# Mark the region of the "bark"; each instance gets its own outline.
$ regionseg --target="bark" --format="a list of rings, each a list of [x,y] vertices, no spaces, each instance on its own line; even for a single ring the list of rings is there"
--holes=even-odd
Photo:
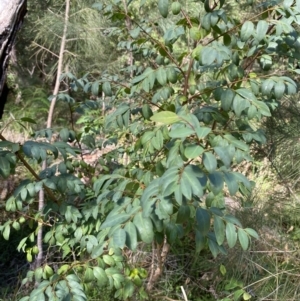
[[[15,42],[16,35],[23,22],[23,19],[26,13],[27,4],[27,0],[1,0],[0,3],[0,119],[1,119],[8,92],[8,88],[6,85],[6,73],[8,65],[10,55],[12,51],[12,48]]]

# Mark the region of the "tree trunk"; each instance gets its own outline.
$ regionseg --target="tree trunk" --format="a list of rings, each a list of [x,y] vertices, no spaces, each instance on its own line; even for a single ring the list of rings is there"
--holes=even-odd
[[[0,3],[0,118],[2,117],[4,106],[8,92],[8,88],[5,83],[6,81],[6,72],[11,51],[15,41],[16,35],[18,30],[21,26],[25,15],[26,14],[27,0],[1,0]]]

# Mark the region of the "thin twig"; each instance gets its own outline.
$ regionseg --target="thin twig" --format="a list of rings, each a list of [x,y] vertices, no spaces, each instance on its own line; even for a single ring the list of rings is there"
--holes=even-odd
[[[188,301],[186,293],[182,285],[181,287],[180,287],[185,301]]]
[[[42,49],[48,52],[54,56],[58,58],[59,56],[53,52],[43,46],[38,44],[39,43],[33,42],[34,45],[37,46]]]

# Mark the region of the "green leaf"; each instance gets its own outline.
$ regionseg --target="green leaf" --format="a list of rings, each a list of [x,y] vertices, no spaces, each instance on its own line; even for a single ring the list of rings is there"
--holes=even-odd
[[[252,297],[249,293],[245,292],[243,295],[243,300],[250,300]]]
[[[221,172],[215,171],[210,173],[209,172],[208,179],[209,177],[211,191],[216,195],[220,192],[222,191],[224,184],[223,176]]]
[[[153,115],[150,119],[155,122],[158,122],[166,124],[172,124],[180,121],[180,118],[176,113],[168,111],[161,111],[163,112],[159,112]]]
[[[241,245],[243,249],[243,250],[247,250],[249,245],[249,239],[247,234],[243,229],[239,228],[238,229],[238,238]]]
[[[205,0],[204,3],[204,7],[206,12],[211,12],[212,10],[210,6],[210,1],[209,0]]]
[[[256,100],[256,96],[249,90],[244,88],[239,88],[241,89],[237,89],[236,92],[237,93],[244,98],[249,100],[250,101]]]
[[[216,170],[217,166],[217,161],[214,155],[210,152],[205,152],[203,155],[203,163],[208,172],[212,172]]]
[[[146,243],[150,243],[152,242],[154,237],[153,226],[151,219],[147,217],[143,217],[142,213],[140,212],[136,214],[133,220],[133,222],[136,227],[140,237],[142,241]]]
[[[226,226],[226,237],[228,244],[229,247],[231,248],[235,246],[237,239],[236,227],[231,223],[227,223]]]
[[[202,234],[199,230],[196,229],[195,232],[196,251],[196,253],[198,253],[205,248],[206,241],[206,237],[203,235]]]
[[[17,208],[16,207],[16,199],[14,197],[10,197],[6,202],[6,206],[5,207],[6,211],[10,211],[15,212]]]
[[[160,188],[159,183],[160,185],[160,179],[154,179],[144,191],[141,198],[141,202],[143,210],[143,214],[145,217],[149,217],[153,210],[154,204],[156,202],[156,198],[155,197],[159,192]]]
[[[197,208],[196,212],[196,216],[197,228],[202,235],[204,236],[208,234],[210,227],[210,215],[207,210],[206,210],[202,208]]]
[[[233,100],[235,96],[235,94],[234,90],[230,89],[226,89],[222,94],[221,101],[221,106],[224,111],[229,111],[231,108]]]
[[[225,266],[222,264],[220,266],[220,271],[223,276],[225,276],[227,271],[226,270]]]
[[[148,104],[144,104],[142,108],[142,114],[145,119],[150,120],[150,119],[153,115],[153,113],[150,106]]]
[[[178,167],[175,166],[168,169],[163,175],[160,180],[161,192],[161,193],[164,197],[168,196],[174,192],[178,183],[179,177],[179,171]]]
[[[106,228],[116,226],[114,225],[122,224],[129,219],[131,215],[126,213],[120,213],[122,214],[117,214],[113,216],[109,217],[108,215],[108,217],[100,227],[100,230],[102,230]]]
[[[95,81],[91,86],[91,91],[94,96],[98,96],[99,94],[99,81]]]
[[[189,145],[185,147],[184,153],[185,157],[189,159],[193,159],[199,157],[204,151],[204,150],[201,146],[197,145]]]
[[[162,232],[164,228],[163,225],[163,221],[159,219],[159,218],[155,212],[153,212],[150,216],[150,217],[152,221],[154,226],[154,230],[158,232]]]
[[[28,238],[29,237],[26,237],[22,239],[18,245],[17,249],[19,253],[22,248],[23,251],[26,246],[26,242]]]
[[[178,78],[176,69],[172,67],[171,67],[167,69],[167,78],[170,83],[176,83]],[[177,2],[173,2],[173,4],[175,3]]]
[[[129,31],[130,36],[134,39],[135,39],[139,36],[140,32],[140,28],[138,27],[135,28]]]
[[[116,230],[113,234],[113,240],[114,246],[122,249],[123,247],[124,249],[126,238],[126,233],[124,229],[120,228]]]
[[[276,85],[275,84],[274,93],[275,97],[277,100],[281,99],[285,92],[285,85],[283,81],[278,81]]]
[[[138,83],[142,81],[152,73],[155,71],[152,68],[148,67],[147,67],[143,73],[143,74],[140,75],[133,78],[131,82],[133,85]]]
[[[153,138],[151,142],[153,146],[156,150],[161,150],[163,146],[163,135],[161,131],[162,130],[158,130],[156,133],[155,137]]]
[[[232,173],[228,172],[223,172],[224,176],[225,182],[229,191],[230,195],[232,195],[232,196],[236,194],[239,188],[239,186],[235,176]]]
[[[260,20],[257,25],[256,32],[256,38],[259,42],[264,39],[269,27],[267,22],[263,20]]]
[[[7,224],[4,228],[3,234],[3,238],[6,240],[9,240],[10,232],[10,224]]]
[[[232,107],[234,111],[238,117],[242,115],[241,114],[244,110],[250,106],[250,101],[249,103],[248,99],[243,98],[238,94],[236,94],[233,101],[233,105]]]
[[[248,188],[250,189],[251,188],[251,184],[249,180],[242,174],[237,172],[233,172],[234,175],[236,179],[236,181],[241,182]]]
[[[249,120],[254,118],[255,116],[256,118],[257,112],[257,108],[253,105],[251,105],[248,110],[247,115]]]
[[[196,128],[196,132],[199,139],[203,139],[204,138],[211,132],[211,128],[205,127],[199,127],[201,128]]]
[[[210,14],[205,14],[203,18],[201,20],[201,24],[202,28],[206,30],[206,31],[210,31],[211,27],[211,21]]]
[[[103,254],[104,250],[105,246],[106,248],[106,243],[102,243],[102,244],[96,246],[92,249],[91,258],[95,259],[96,258],[97,258]]]
[[[126,246],[130,249],[134,251],[137,247],[137,231],[135,226],[131,221],[126,224],[124,229],[126,232]]]
[[[18,231],[19,229],[20,231],[20,226],[19,222],[15,221],[14,221],[12,225],[13,228]]]
[[[244,289],[238,289],[240,290],[236,290],[234,293],[233,298],[234,296],[234,301],[240,300],[239,299],[244,293],[245,292]]]
[[[245,21],[245,22],[242,26],[240,33],[241,41],[245,42],[246,41],[249,39],[254,32],[254,24],[250,21]]]
[[[169,2],[168,0],[158,0],[158,8],[161,15],[165,18],[168,16],[168,12]]]
[[[91,268],[86,268],[83,279],[85,283],[87,283],[92,282],[95,278],[93,271],[93,269]]]
[[[20,119],[21,121],[30,123],[35,124],[36,124],[38,123],[34,120],[28,117],[24,117]]]
[[[203,66],[208,66],[214,63],[215,63],[216,60],[218,56],[218,53],[214,48],[206,46],[206,47],[203,48],[200,54],[201,55],[200,60],[201,61]]]
[[[245,228],[244,231],[249,235],[257,239],[259,239],[258,233],[253,229],[249,228]]]
[[[219,248],[217,243],[214,241],[210,239],[208,241],[208,245],[211,252],[214,258],[216,258],[219,252]]]
[[[271,91],[273,88],[275,84],[275,82],[271,79],[267,79],[263,81],[261,86],[261,90],[263,95],[269,96],[271,95]]]
[[[191,182],[190,182],[188,177],[182,177],[180,181],[180,185],[181,191],[180,191],[184,197],[188,200],[190,200],[192,199],[192,195],[193,191],[192,189]]]
[[[115,261],[113,257],[111,255],[105,254],[107,255],[103,255],[103,261],[108,265],[113,266],[115,265]]]
[[[111,86],[110,82],[104,82],[102,86],[102,90],[106,96],[112,96],[112,93]]]
[[[267,105],[267,104],[261,101],[253,101],[253,102],[256,106],[258,111],[263,115],[269,117],[271,116],[271,113],[268,106]]]
[[[9,161],[5,158],[4,157],[0,157],[0,175],[5,178],[9,176],[10,174],[10,165]]]
[[[165,235],[166,233],[167,241],[171,244],[172,244],[176,241],[178,234],[177,230],[174,223],[172,222],[171,222],[166,225]]]
[[[175,127],[177,128],[173,129],[169,132],[169,136],[172,138],[185,138],[190,136],[194,134],[195,134],[195,132],[192,128],[188,127]]]
[[[158,206],[155,211],[158,216],[161,220],[166,218],[166,219],[170,218],[168,217],[173,214],[173,205],[172,201],[168,198],[160,198],[160,201],[158,202]]]
[[[239,149],[240,149],[245,152],[248,152],[249,150],[249,149],[248,145],[244,143],[244,142],[237,139],[233,136],[229,134],[225,134],[224,137],[224,138],[234,146]]]
[[[205,176],[201,169],[198,167],[194,165],[190,165],[186,166],[182,174],[181,182],[182,181],[184,181],[184,185],[182,182],[181,186],[190,186],[193,194],[199,197],[203,196],[203,189],[201,181]],[[184,191],[182,187],[182,191]]]
[[[229,168],[231,163],[232,158],[231,157],[229,153],[228,148],[219,146],[215,147],[214,146],[214,150],[220,158],[226,167]]]
[[[225,237],[225,226],[223,221],[218,215],[214,215],[214,230],[217,242],[220,245],[222,245],[224,241]]]
[[[177,211],[177,216],[176,223],[182,223],[187,222],[190,218],[190,207],[186,205],[182,205],[181,207],[180,205],[178,212]]]
[[[231,42],[231,38],[229,34],[224,34],[223,37],[223,42],[225,46],[230,46]]]
[[[165,86],[165,85],[167,82],[167,73],[165,68],[163,67],[159,67],[161,68],[157,69],[156,74],[156,78],[160,85]]]

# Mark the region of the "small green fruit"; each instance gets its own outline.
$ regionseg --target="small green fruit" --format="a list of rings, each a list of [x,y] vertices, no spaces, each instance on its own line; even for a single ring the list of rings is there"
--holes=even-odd
[[[201,39],[201,31],[196,27],[192,27],[190,30],[190,36],[193,40],[198,41]]]
[[[32,249],[32,254],[37,255],[39,252],[39,250],[37,246],[34,246]]]
[[[156,63],[159,65],[163,65],[164,63],[164,57],[159,55],[156,57]]]
[[[172,13],[175,15],[178,15],[180,13],[181,9],[181,5],[180,3],[176,1],[177,2],[173,2],[171,6]]]
[[[179,101],[181,105],[182,104],[186,102],[187,98],[187,97],[182,95],[182,96],[179,97]]]
[[[19,223],[22,224],[27,220],[22,216],[19,218]]]
[[[32,262],[32,257],[31,253],[27,252],[26,257],[26,258],[28,262]]]

